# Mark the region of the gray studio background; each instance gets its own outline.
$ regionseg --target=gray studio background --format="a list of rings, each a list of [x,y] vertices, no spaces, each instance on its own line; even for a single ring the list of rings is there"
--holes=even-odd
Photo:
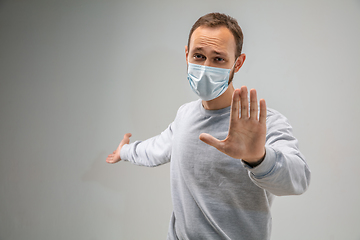
[[[244,48],[247,58],[243,67],[235,77],[235,87],[245,85],[258,90],[259,97],[266,99],[268,107],[276,109],[288,117],[312,171],[311,188],[302,196],[276,197],[273,207],[273,239],[282,240],[293,239],[322,240],[337,239],[360,240],[360,162],[359,158],[360,88],[360,0],[316,1],[258,0],[218,1],[145,1],[45,0],[20,1],[1,0],[0,5],[0,240],[125,239],[165,239],[172,209],[169,180],[169,165],[153,168],[138,167],[126,162],[110,165],[105,163],[106,156],[114,150],[126,132],[133,132],[132,140],[143,140],[160,133],[174,118],[177,110],[182,104],[197,99],[187,84],[184,48],[191,25],[202,15],[214,11],[224,12],[236,18],[243,29],[245,37]]]

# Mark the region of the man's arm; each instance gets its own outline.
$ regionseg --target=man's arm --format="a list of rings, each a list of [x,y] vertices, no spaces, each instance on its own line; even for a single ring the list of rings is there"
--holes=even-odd
[[[228,136],[223,140],[219,140],[208,134],[201,134],[200,139],[206,143],[216,148],[220,151],[236,159],[242,159],[244,165],[249,171],[250,177],[255,184],[263,188],[276,195],[282,195],[301,194],[307,189],[310,179],[310,171],[305,161],[297,147],[297,140],[292,136],[291,127],[283,116],[278,113],[277,118],[271,117],[269,132],[267,137],[266,117],[267,113],[265,100],[260,99],[260,113],[258,119],[258,108],[256,92],[253,88],[250,92],[250,114],[249,111],[247,87],[243,87],[234,91],[231,109],[230,124]]]
[[[140,166],[155,167],[166,163],[170,161],[171,154],[172,144],[173,131],[174,123],[171,123],[166,130],[165,130],[160,134],[154,137],[148,139],[144,141],[136,141],[133,143],[129,144],[129,139],[132,134],[125,134],[123,139],[120,143],[117,149],[111,154],[109,154],[106,160],[109,163],[115,163],[121,160],[125,160]]]
[[[266,149],[266,154],[262,163],[255,167],[252,167],[246,164],[243,165],[249,170],[249,175],[252,181],[261,188],[263,188],[276,195],[296,195],[301,194],[307,190],[310,182],[311,172],[303,156],[298,148],[298,142],[292,133],[292,128],[285,117],[276,111],[270,110],[268,112],[267,126],[268,131],[267,133],[265,149]]]

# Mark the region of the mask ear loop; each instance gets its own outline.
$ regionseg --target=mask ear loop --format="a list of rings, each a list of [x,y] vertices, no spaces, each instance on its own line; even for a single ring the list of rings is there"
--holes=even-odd
[[[234,68],[239,57],[235,60],[235,61],[231,69],[233,69]]]
[[[235,61],[231,69],[230,68],[229,78],[228,85],[229,85],[231,81],[232,83],[232,78],[230,82],[231,71],[233,68],[235,72],[235,70],[234,68],[239,57],[235,60]],[[234,71],[232,75],[234,76],[235,73]]]

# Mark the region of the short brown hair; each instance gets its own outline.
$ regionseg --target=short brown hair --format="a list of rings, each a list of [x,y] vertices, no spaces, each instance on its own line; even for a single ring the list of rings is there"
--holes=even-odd
[[[196,29],[201,26],[204,26],[213,28],[217,27],[224,26],[229,29],[232,33],[234,37],[236,45],[236,49],[235,58],[239,57],[241,54],[243,42],[243,34],[241,29],[239,25],[238,24],[237,20],[225,14],[219,13],[210,13],[201,17],[195,22],[190,31],[188,41],[188,48],[190,48],[190,40],[191,36]]]

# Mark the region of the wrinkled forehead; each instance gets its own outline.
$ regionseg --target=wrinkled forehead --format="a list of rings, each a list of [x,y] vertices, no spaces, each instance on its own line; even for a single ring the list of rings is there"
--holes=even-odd
[[[235,38],[229,29],[224,26],[214,27],[209,27],[201,26],[195,30],[191,36],[190,41],[190,46],[189,52],[199,48],[211,50],[217,50],[222,52],[226,51],[229,54],[235,54],[236,48]]]

